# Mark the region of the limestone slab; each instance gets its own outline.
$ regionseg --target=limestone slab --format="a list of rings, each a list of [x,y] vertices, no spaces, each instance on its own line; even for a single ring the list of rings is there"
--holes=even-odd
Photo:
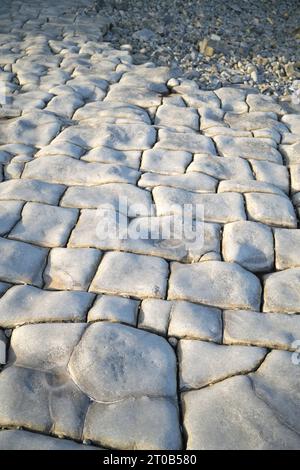
[[[137,322],[137,318],[139,303],[139,301],[127,298],[117,296],[103,295],[99,295],[96,300],[92,307],[88,313],[88,320],[89,322],[101,320],[102,321],[109,321],[114,322],[123,323],[135,326]]]
[[[289,313],[300,313],[300,268],[291,268],[280,272],[276,272],[266,276],[264,283],[264,301],[263,310],[264,312]]]
[[[300,267],[300,229],[275,229],[274,232],[275,246],[275,250],[276,268],[279,270],[296,267]]]
[[[289,199],[276,194],[254,193],[245,193],[246,207],[249,219],[251,220],[278,227],[295,228],[297,227],[297,220],[293,206]]]

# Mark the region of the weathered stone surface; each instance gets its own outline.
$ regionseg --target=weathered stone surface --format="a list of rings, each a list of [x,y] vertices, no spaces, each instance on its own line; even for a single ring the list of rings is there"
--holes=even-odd
[[[98,403],[94,403],[90,406],[85,423],[83,437],[106,447],[131,450],[133,449],[140,450],[175,450],[181,448],[181,438],[178,419],[178,411],[176,406],[172,401],[162,398],[156,398],[143,397],[139,398],[128,398],[119,402],[108,404]]]
[[[288,313],[300,313],[300,268],[291,268],[280,272],[276,272],[267,276],[264,283],[264,300],[263,311],[267,312]]]
[[[0,449],[3,450],[43,450],[47,451],[52,450],[97,450],[97,447],[88,445],[82,445],[70,440],[64,440],[39,434],[35,432],[33,433],[27,431],[17,430],[0,430]]]
[[[88,316],[88,320],[89,322],[101,320],[123,323],[135,326],[137,322],[137,318],[139,303],[139,301],[127,298],[116,296],[102,295],[97,297],[97,299],[89,311]]]
[[[203,263],[195,263],[192,265],[182,265],[178,263],[173,263],[171,267],[171,276],[169,282],[168,298],[172,300],[190,300],[188,301],[224,308],[242,309],[241,308],[256,310],[260,305],[261,287],[258,278],[235,263],[227,263],[216,261],[208,261]]]
[[[146,150],[143,154],[141,166],[141,171],[147,171],[170,175],[182,174],[185,173],[186,168],[192,159],[192,154],[185,151],[168,150],[157,148]]]
[[[85,321],[86,316],[88,309],[94,298],[93,294],[82,292],[54,292],[46,291],[30,286],[14,286],[5,293],[0,300],[0,323],[1,327],[8,328],[27,323],[31,323],[69,321]]]
[[[68,368],[73,380],[84,393],[98,401],[105,402],[117,401],[134,396],[138,397],[143,396],[176,396],[176,361],[174,352],[166,340],[158,336],[141,330],[137,330],[127,326],[108,322],[93,323],[86,331],[71,357]]]
[[[32,179],[41,179],[50,183],[66,184],[70,186],[75,185],[84,185],[89,186],[108,183],[130,183],[135,184],[139,176],[139,172],[121,165],[102,163],[91,163],[80,161],[68,156],[47,156],[35,159],[26,164],[22,177]]]
[[[10,237],[19,240],[29,242],[48,247],[63,246],[67,243],[70,233],[76,222],[78,217],[78,211],[74,209],[69,209],[36,203],[27,202],[24,207],[22,213],[22,218],[13,229],[10,233]]]
[[[296,192],[300,191],[300,164],[298,165],[292,165],[290,166],[291,182],[291,190],[292,192]]]
[[[246,91],[241,89],[228,87],[224,87],[215,91],[215,93],[221,101],[221,106],[223,110],[227,112],[244,113],[248,112],[248,107],[245,101],[246,99]]]
[[[298,140],[296,143],[288,145],[280,145],[279,148],[284,158],[286,164],[289,165],[299,164],[300,162],[300,158],[299,156],[300,144]]]
[[[139,328],[152,331],[159,334],[166,335],[168,329],[170,313],[172,308],[172,303],[168,301],[164,300],[156,299],[145,299],[141,304],[139,315],[138,326]]]
[[[151,215],[151,207],[152,201],[149,192],[141,189],[129,184],[116,184],[112,183],[99,186],[88,187],[82,186],[68,188],[61,201],[61,205],[65,207],[90,208],[109,207],[117,211],[122,211],[122,207],[120,207],[120,200],[123,204],[126,209],[126,201],[128,205],[127,210],[130,217]]]
[[[142,255],[137,255],[129,253],[114,253],[106,253],[92,282],[90,287],[90,291],[115,295],[128,295],[143,298],[147,297],[154,298],[163,298],[165,294],[168,274],[168,265],[166,261],[159,258]]]
[[[199,305],[185,301],[173,301],[170,315],[170,319],[168,331],[168,335],[174,337],[182,338],[197,339],[209,341],[220,342],[222,338],[222,324],[221,311],[216,308]]]
[[[87,290],[99,264],[101,257],[101,252],[92,248],[55,248],[50,251],[46,268],[43,275],[45,283],[45,287],[50,289],[67,290]]]
[[[253,193],[245,193],[246,207],[249,219],[255,221],[265,224],[280,227],[293,228],[297,228],[297,220],[293,206],[289,199],[275,194]]]
[[[225,114],[224,119],[225,122],[235,129],[239,129],[243,130],[254,131],[258,129],[274,129],[280,131],[286,130],[286,126],[279,122],[275,113],[272,112],[255,111],[241,115],[234,113],[229,112]]]
[[[253,180],[253,176],[248,162],[241,158],[230,158],[211,157],[207,155],[200,155],[196,154],[192,163],[188,166],[187,172],[201,172],[221,180],[226,179],[239,179],[237,178]]]
[[[224,312],[224,342],[227,344],[241,344],[268,347],[269,348],[295,350],[297,347],[295,342],[300,336],[300,315],[264,313],[244,311],[228,311]]]
[[[100,146],[104,146],[119,150],[144,150],[152,147],[156,139],[156,132],[154,128],[145,124],[139,124],[135,123],[118,125],[104,123],[99,126],[94,127],[90,127],[86,125],[81,125],[70,127],[61,132],[57,138],[53,140],[53,144],[64,142],[69,142],[87,149]]]
[[[264,160],[276,163],[282,163],[282,158],[280,153],[274,147],[272,139],[260,139],[241,137],[236,138],[227,136],[218,136],[214,138],[220,155],[227,157],[241,157],[247,159]]]
[[[24,203],[17,201],[6,201],[4,202],[0,202],[0,235],[4,235],[8,233],[13,227],[21,217],[21,213]]]
[[[143,173],[139,181],[138,185],[143,188],[153,188],[156,186],[165,186],[177,188],[182,189],[189,191],[204,193],[212,192],[212,193],[216,192],[217,180],[212,177],[202,173],[190,172],[180,175],[165,175],[153,173]]]
[[[188,438],[187,449],[228,449],[239,450],[254,449],[278,450],[287,449],[298,449],[300,444],[299,435],[294,432],[280,420],[270,407],[262,400],[255,395],[249,377],[240,376],[231,378],[202,390],[188,392],[183,395],[184,423]]]
[[[281,104],[276,102],[272,97],[264,95],[259,94],[249,93],[246,100],[250,108],[250,111],[255,111],[272,112],[280,115],[285,113],[284,108]]]
[[[178,114],[178,110],[177,106],[169,105],[163,105],[158,108],[155,119],[155,125],[162,127],[172,127],[176,128],[182,126],[195,130],[199,130],[199,116],[194,108],[183,108]]]
[[[285,166],[265,161],[254,160],[250,160],[256,179],[263,182],[270,183],[278,187],[286,193],[289,193],[289,176],[287,168]]]
[[[300,230],[294,229],[295,230],[283,229],[275,229],[274,232],[275,246],[275,250],[276,268],[279,270],[296,267],[300,267]]]
[[[17,283],[32,284],[41,287],[43,282],[42,279],[42,271],[46,263],[47,253],[48,250],[25,243],[17,241],[0,238],[0,257],[1,261],[0,266],[0,279],[7,282]]]
[[[265,357],[267,350],[263,348],[257,348],[249,346],[227,346],[206,342],[183,339],[179,341],[178,350],[178,354],[180,377],[180,386],[182,390],[193,389],[198,389],[213,383],[220,381],[237,374],[244,374],[256,369]]]
[[[137,169],[139,168],[141,155],[141,151],[123,150],[117,150],[101,146],[103,147],[96,147],[92,149],[86,153],[82,156],[81,160],[89,162],[116,163],[115,164],[127,166],[127,167]]]
[[[285,197],[285,195],[283,191],[275,185],[268,183],[256,181],[255,180],[251,181],[239,179],[237,180],[221,181],[218,187],[218,192],[222,193],[225,192],[251,193],[253,192],[258,193],[274,194],[279,195]]]
[[[275,412],[279,419],[291,429],[299,434],[300,426],[300,412],[299,408],[300,392],[300,369],[293,360],[293,353],[285,351],[271,351],[261,366],[255,373],[250,375],[256,395],[260,398]]]
[[[173,188],[163,187],[156,187],[153,191],[153,196],[157,211],[157,215],[162,216],[173,214],[181,215],[185,204],[191,204],[193,209],[193,214],[196,219],[203,220],[207,222],[224,223],[232,222],[238,220],[245,220],[245,216],[243,200],[241,195],[232,193],[220,194],[200,194]]]
[[[216,153],[214,145],[211,139],[205,136],[190,132],[182,133],[173,132],[169,130],[165,129],[160,129],[158,133],[158,141],[156,145],[157,148],[162,148],[172,150],[178,150],[185,151],[193,153],[200,153],[212,155],[215,155]]]
[[[0,201],[15,200],[19,200],[37,202],[56,205],[66,188],[62,185],[51,184],[40,181],[34,180],[9,180],[1,183],[0,188]]]
[[[137,106],[130,105],[126,103],[117,103],[106,101],[103,102],[97,101],[86,104],[75,112],[73,119],[81,121],[84,120],[84,121],[96,118],[99,123],[107,122],[112,123],[131,123],[135,122],[139,123],[143,122],[147,124],[151,123],[150,119],[146,111]]]
[[[239,264],[248,270],[256,272],[263,271],[271,271],[274,263],[274,250],[273,235],[271,229],[265,225],[249,221],[240,221],[224,225],[222,249],[224,260],[228,262],[234,262]]]

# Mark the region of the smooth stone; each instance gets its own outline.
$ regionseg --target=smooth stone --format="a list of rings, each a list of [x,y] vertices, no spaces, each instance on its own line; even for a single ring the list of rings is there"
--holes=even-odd
[[[222,338],[222,324],[221,311],[216,308],[199,305],[185,301],[173,301],[172,306],[168,331],[168,335],[174,337],[181,338],[198,339],[208,341],[220,342]]]
[[[136,325],[139,305],[139,301],[127,298],[117,296],[103,295],[99,295],[96,300],[92,307],[88,313],[88,320],[89,322],[101,320],[102,321],[108,321],[128,324],[134,326]]]
[[[221,181],[218,187],[218,192],[220,193],[227,192],[250,193],[254,192],[257,193],[276,194],[284,197],[286,196],[281,189],[274,185],[269,183],[261,182],[253,180],[252,181],[239,179],[240,180],[233,180]]]
[[[181,449],[181,437],[177,405],[171,401],[163,398],[154,398],[145,396],[140,398],[130,397],[119,402],[107,404],[103,403],[92,403],[88,411],[83,434],[84,438],[100,444],[106,447],[127,450],[135,449],[136,450],[176,450]]]
[[[297,226],[297,220],[293,206],[288,198],[273,194],[255,193],[245,193],[246,207],[249,219],[255,221],[270,225],[277,227],[296,228]]]
[[[138,328],[147,330],[152,331],[157,334],[166,335],[168,329],[170,313],[172,308],[172,303],[168,301],[159,299],[146,299],[142,301],[139,313]]]
[[[210,342],[206,342],[195,340],[183,339],[179,341],[178,350],[180,386],[181,390],[198,389],[223,380],[234,375],[248,373],[257,368],[265,357],[267,350],[263,348],[259,348],[248,346],[231,346],[221,345]]]
[[[25,243],[13,240],[2,238],[0,238],[0,257],[1,261],[0,268],[0,278],[2,281],[15,283],[32,284],[41,287],[43,283],[42,276],[42,272],[46,262],[48,250]]]
[[[241,344],[265,347],[272,349],[280,349],[293,350],[297,349],[296,342],[300,336],[300,316],[298,315],[271,313],[252,312],[240,310],[241,311],[224,311],[224,344]]]
[[[103,147],[96,147],[92,149],[86,153],[82,156],[81,160],[89,162],[115,163],[115,164],[122,165],[138,170],[140,165],[141,151],[124,150],[126,151],[117,150],[101,146]]]
[[[202,155],[196,154],[192,163],[187,167],[187,173],[194,172],[199,172],[204,173],[210,176],[221,180],[225,179],[226,180],[238,179],[253,180],[253,175],[250,166],[247,161],[241,158],[234,157],[234,158],[213,157],[206,155]]]
[[[296,267],[300,267],[300,229],[274,229],[275,249],[276,269],[281,270]]]
[[[28,202],[25,205],[22,212],[22,218],[13,229],[10,233],[10,237],[19,240],[27,242],[31,242],[42,246],[49,247],[64,246],[67,242],[72,229],[77,221],[78,215],[78,211],[75,209],[69,209],[53,206],[37,203]]]
[[[82,451],[89,450],[101,450],[94,446],[85,445],[65,439],[60,439],[39,434],[35,432],[33,433],[27,431],[17,430],[0,430],[0,450],[22,450],[20,451],[28,450],[38,450],[42,451],[55,450],[78,450]]]
[[[264,301],[263,310],[264,312],[287,313],[300,313],[300,268],[291,268],[283,271],[273,273],[267,276],[266,277],[264,283]]]
[[[119,401],[126,398],[146,396],[151,397],[176,397],[176,360],[175,355],[171,347],[165,339],[156,335],[124,325],[107,322],[99,322],[91,324],[74,350],[67,368],[73,380],[82,391],[93,399],[104,403],[108,402]]]
[[[99,264],[102,254],[100,251],[92,248],[53,248],[50,252],[46,268],[43,275],[45,283],[44,287],[48,289],[69,290],[87,290]]]
[[[201,390],[187,392],[183,394],[184,424],[188,439],[186,447],[190,450],[235,450],[258,449],[267,450],[298,449],[300,441],[299,436],[283,423],[266,403],[255,395],[251,381],[247,376],[236,376]]]
[[[185,174],[179,175],[164,175],[156,173],[143,173],[139,181],[138,182],[138,186],[145,188],[153,188],[157,186],[163,186],[172,187],[189,191],[197,192],[202,193],[209,193],[207,192],[215,193],[217,185],[217,180],[210,176],[206,175],[202,173],[195,173],[190,172]]]
[[[0,235],[4,235],[8,233],[14,226],[21,217],[21,213],[23,206],[23,202],[15,201],[6,201],[4,202],[0,202]]]
[[[270,162],[264,161],[254,160],[250,160],[251,166],[252,164],[253,171],[257,180],[262,182],[269,183],[279,188],[288,195],[289,192],[289,176],[287,168],[285,166]]]
[[[0,327],[7,328],[13,327],[27,323],[56,322],[63,321],[84,322],[86,318],[87,312],[94,298],[93,294],[82,292],[56,292],[46,291],[30,286],[13,286],[0,298]]]
[[[59,202],[60,198],[65,190],[65,186],[61,185],[45,183],[45,182],[34,180],[19,180],[11,180],[2,182],[0,186],[0,201],[17,200],[21,200],[31,202],[37,202],[56,205]]]
[[[145,151],[142,156],[141,169],[143,172],[147,171],[170,175],[184,174],[187,166],[188,166],[192,159],[192,155],[188,152],[185,151],[167,150],[159,148],[154,148]]]
[[[235,222],[225,225],[223,231],[223,240],[222,244],[224,261],[237,263],[249,271],[258,272],[264,272],[272,270],[274,263],[274,248],[273,235],[271,229],[268,227],[258,223],[249,221],[241,221],[239,222]]]
[[[142,298],[148,297],[153,298],[163,298],[166,291],[168,271],[168,265],[166,261],[160,258],[126,253],[111,252],[105,254],[90,287],[90,292],[105,293],[115,295],[127,295]]]
[[[212,155],[215,155],[216,153],[214,145],[212,141],[209,137],[195,133],[189,132],[183,133],[173,132],[169,130],[165,129],[160,129],[158,133],[158,141],[156,144],[156,148],[161,148],[171,150],[177,150],[186,151],[192,153],[200,153]]]
[[[239,157],[247,159],[263,160],[281,164],[282,163],[282,159],[281,155],[272,144],[274,142],[270,139],[239,137],[236,138],[228,136],[216,136],[214,139],[218,150],[221,156],[226,157]]]
[[[261,286],[257,277],[250,273],[240,266],[234,263],[228,263],[217,261],[207,261],[188,265],[184,265],[177,263],[172,263],[169,284],[168,298],[171,300],[187,300],[192,302],[204,304],[227,309],[240,309],[259,310],[261,293]]]

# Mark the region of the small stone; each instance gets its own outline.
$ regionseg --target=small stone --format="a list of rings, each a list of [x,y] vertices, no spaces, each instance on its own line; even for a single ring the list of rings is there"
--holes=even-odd
[[[135,300],[116,296],[102,295],[103,296],[98,296],[96,301],[91,308],[88,313],[88,321],[90,322],[100,320],[105,320],[113,322],[123,323],[135,326],[137,322],[137,317],[139,302]]]
[[[299,313],[300,309],[300,268],[291,268],[280,272],[276,272],[266,276],[264,284],[264,301],[263,310],[264,312],[287,313]]]
[[[147,330],[149,330],[162,335],[166,335],[169,323],[170,312],[172,308],[172,302],[167,301],[158,299],[147,299],[142,301],[139,316],[138,327]]]
[[[165,294],[168,274],[168,265],[166,261],[162,259],[154,257],[129,253],[122,253],[113,252],[106,253],[91,284],[90,289],[91,292],[104,293],[115,295],[129,295],[134,297],[143,298],[147,297],[154,298],[163,298]]]

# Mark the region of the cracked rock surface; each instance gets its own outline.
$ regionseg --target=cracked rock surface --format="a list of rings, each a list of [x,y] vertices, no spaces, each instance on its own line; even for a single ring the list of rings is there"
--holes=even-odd
[[[300,393],[300,228],[300,116],[248,87],[224,87],[211,92],[200,89],[194,81],[176,76],[169,68],[148,63],[136,66],[126,48],[116,49],[103,39],[111,22],[99,12],[86,10],[86,0],[43,2],[14,0],[1,2],[0,14],[0,449],[161,449],[300,449],[299,407]],[[191,222],[194,239],[185,225],[185,219]]]

